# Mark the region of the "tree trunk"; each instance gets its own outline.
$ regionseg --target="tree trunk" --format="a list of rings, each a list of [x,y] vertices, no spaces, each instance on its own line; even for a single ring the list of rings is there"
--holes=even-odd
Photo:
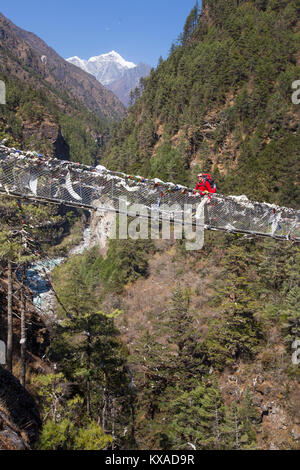
[[[86,402],[87,410],[87,414],[89,417],[91,413],[90,404],[90,360],[91,352],[90,337],[90,333],[88,332],[87,338],[88,342],[87,347],[87,365],[88,375],[86,385]]]
[[[89,417],[91,412],[90,407],[90,380],[88,377],[86,385],[86,391],[87,395],[86,400],[87,410],[87,414]]]
[[[24,289],[22,286],[21,291],[21,342],[20,340],[21,346],[21,352],[20,379],[22,385],[25,389],[26,383],[26,302],[24,293]]]
[[[240,446],[239,433],[239,426],[237,413],[237,409],[235,409],[234,417],[235,431],[235,446],[236,450],[239,450]]]
[[[12,266],[11,261],[8,261],[8,281],[7,304],[7,365],[8,371],[12,373],[12,368],[13,348],[13,327],[12,304]]]
[[[106,421],[107,401],[106,392],[106,388],[104,388],[103,395],[103,401],[102,418],[102,428],[105,433],[106,430]]]
[[[135,435],[135,403],[133,391],[134,383],[133,376],[129,366],[127,370],[130,377],[130,384],[129,388],[130,392],[130,399],[131,419],[131,446],[134,448],[136,444]]]
[[[112,431],[111,432],[113,440],[112,443],[112,450],[114,450],[115,440],[115,401],[116,400],[112,399],[111,417],[112,423],[111,427]]]
[[[216,442],[216,446],[217,450],[220,450],[220,438],[219,421],[219,415],[217,405],[216,403],[215,408],[215,429],[216,435],[215,433]]]

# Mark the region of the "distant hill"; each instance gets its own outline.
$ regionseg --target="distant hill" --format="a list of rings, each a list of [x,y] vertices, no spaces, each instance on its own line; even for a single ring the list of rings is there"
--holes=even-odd
[[[115,93],[115,94],[126,107],[130,104],[130,92],[136,88],[139,84],[140,79],[148,76],[151,70],[150,66],[143,63],[136,64],[126,61],[121,55],[114,51],[89,58],[87,61],[76,56],[67,59],[67,61],[95,76],[97,80]]]
[[[136,87],[139,87],[140,79],[146,77],[150,74],[151,68],[147,64],[139,63],[136,67],[126,70],[120,78],[114,81],[107,86],[120,100],[126,107],[132,104],[130,98],[130,92],[135,90]]]

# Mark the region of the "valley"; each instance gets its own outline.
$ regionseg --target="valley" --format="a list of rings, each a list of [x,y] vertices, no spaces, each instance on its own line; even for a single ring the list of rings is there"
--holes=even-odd
[[[300,450],[300,375],[296,342],[300,335],[300,246],[289,236],[263,238],[231,230],[237,219],[232,209],[217,212],[223,225],[229,224],[225,232],[206,230],[204,246],[196,250],[186,250],[185,239],[177,239],[172,228],[168,239],[108,239],[114,214],[32,200],[17,200],[8,194],[17,180],[28,191],[47,191],[54,196],[60,187],[68,199],[79,187],[66,169],[84,171],[82,164],[103,173],[111,186],[110,199],[120,191],[141,195],[147,200],[173,198],[187,187],[194,189],[199,174],[209,174],[217,186],[217,194],[210,194],[211,214],[220,196],[245,206],[239,223],[243,225],[253,200],[268,210],[259,213],[268,234],[283,233],[286,221],[277,219],[273,208],[288,207],[294,216],[294,227],[299,227],[300,109],[292,100],[293,84],[300,76],[298,0],[202,0],[182,20],[183,29],[170,48],[169,56],[153,69],[127,61],[114,51],[85,60],[75,56],[66,61],[41,39],[13,24],[9,19],[0,14],[0,76],[7,88],[7,105],[0,105],[0,141],[18,153],[14,160],[31,158],[40,169],[39,183],[29,164],[31,178],[20,179],[16,170],[0,196],[0,340],[7,346],[6,363],[0,366],[0,449],[149,451],[254,450]],[[41,167],[58,157],[60,172],[49,175]],[[47,302],[41,304],[39,295],[44,289]],[[48,282],[44,282],[43,266],[47,269]],[[5,174],[0,171],[1,185]]]

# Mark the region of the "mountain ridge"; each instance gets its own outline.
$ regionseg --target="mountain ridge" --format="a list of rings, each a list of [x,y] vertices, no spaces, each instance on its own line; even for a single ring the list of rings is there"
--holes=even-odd
[[[19,61],[19,65],[27,67],[34,73],[51,85],[64,92],[67,90],[71,99],[80,100],[90,111],[106,118],[118,118],[124,116],[124,110],[121,104],[116,97],[96,80],[66,61],[41,39],[33,33],[24,30],[15,25],[10,20],[0,13],[0,27],[2,32],[2,36],[0,52],[0,70],[5,71],[9,64],[6,64],[5,49],[9,48],[13,53],[15,57],[10,56],[10,60],[15,63]]]
[[[140,79],[148,76],[151,70],[150,66],[141,62],[137,64],[125,60],[120,54],[113,50],[108,53],[93,56],[86,60],[75,56],[65,59],[70,63],[93,75],[96,79],[115,94],[126,107],[130,104],[130,92],[132,91],[139,85]]]
[[[75,66],[67,62],[62,58],[40,38],[34,34],[21,29],[4,16],[0,14],[0,79],[6,83],[6,106],[2,106],[0,110],[0,137],[9,139],[11,145],[25,148],[29,148],[67,160],[71,159],[89,164],[94,164],[99,156],[104,137],[108,133],[109,121],[121,119],[125,112],[125,108],[114,94],[101,85],[94,77]]]
[[[93,56],[86,60],[82,59],[77,56],[71,57],[65,60],[81,68],[87,72],[95,76],[97,80],[104,85],[108,85],[113,82],[115,78],[113,76],[109,76],[105,68],[104,67],[111,64],[117,68],[121,73],[127,69],[136,68],[136,63],[126,61],[121,55],[114,51],[108,52],[110,53],[102,54],[97,56]]]

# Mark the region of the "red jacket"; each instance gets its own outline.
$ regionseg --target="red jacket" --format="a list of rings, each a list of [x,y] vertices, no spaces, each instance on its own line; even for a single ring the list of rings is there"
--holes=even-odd
[[[217,193],[216,192],[216,187],[215,185],[211,186],[210,182],[211,178],[210,174],[205,174],[203,179],[202,180],[197,182],[195,189],[195,191],[199,191],[201,196],[202,196],[208,192],[211,194]]]

